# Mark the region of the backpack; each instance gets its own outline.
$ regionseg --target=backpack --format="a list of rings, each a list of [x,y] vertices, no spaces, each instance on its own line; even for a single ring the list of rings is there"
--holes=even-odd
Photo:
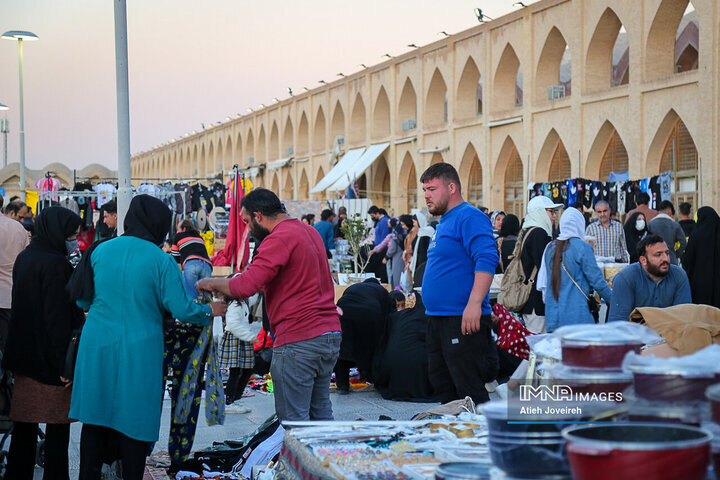
[[[511,261],[504,273],[501,284],[501,289],[497,301],[507,309],[512,312],[518,312],[523,309],[529,298],[531,292],[535,285],[535,280],[538,269],[536,265],[527,279],[525,275],[521,259],[521,255],[525,240],[530,232],[539,227],[533,227],[521,234],[516,244]]]

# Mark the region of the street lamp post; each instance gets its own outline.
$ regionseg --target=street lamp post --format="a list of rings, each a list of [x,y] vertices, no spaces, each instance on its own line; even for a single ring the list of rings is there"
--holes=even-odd
[[[2,133],[4,142],[3,143],[3,167],[7,167],[7,135],[9,131],[9,127],[7,118],[0,118],[0,133]],[[10,108],[8,106],[0,103],[0,111],[6,111]]]
[[[23,40],[31,41],[38,40],[37,35],[26,31],[8,31],[3,34],[1,38],[12,40],[17,40],[18,44],[19,68],[19,120],[20,156],[20,189],[22,201],[25,201],[25,190],[26,186],[25,173],[25,152],[24,129],[24,105],[23,82]]]

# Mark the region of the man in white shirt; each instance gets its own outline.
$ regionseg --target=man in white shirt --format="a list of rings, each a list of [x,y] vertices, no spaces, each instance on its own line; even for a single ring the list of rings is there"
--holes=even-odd
[[[0,350],[4,349],[6,339],[10,320],[12,292],[12,276],[14,263],[17,256],[29,243],[28,235],[21,223],[5,215],[0,215],[0,319]],[[0,194],[0,208],[2,208],[4,200]]]

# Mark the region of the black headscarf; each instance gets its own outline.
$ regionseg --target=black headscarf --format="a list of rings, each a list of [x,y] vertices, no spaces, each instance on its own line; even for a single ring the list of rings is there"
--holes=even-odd
[[[520,222],[518,217],[513,214],[507,214],[504,218],[501,224],[501,228],[499,232],[499,237],[516,236],[520,233]]]
[[[627,219],[623,227],[625,232],[626,242],[626,246],[630,256],[630,262],[633,263],[638,261],[639,256],[637,252],[637,245],[644,236],[648,234],[647,224],[648,220],[642,212],[635,212]],[[635,225],[639,215],[643,215],[646,224],[642,230],[637,230]]]
[[[688,275],[691,289],[693,303],[710,305],[720,308],[720,217],[714,209],[706,206],[697,210],[697,226],[691,235],[686,249],[682,258],[682,264]]]
[[[163,242],[170,228],[172,216],[167,206],[161,201],[149,195],[137,195],[131,202],[124,223],[125,230],[124,235],[138,237],[159,245]],[[86,300],[94,298],[94,274],[91,259],[94,250],[99,244],[112,239],[107,239],[100,242],[95,242],[85,252],[80,262],[73,273],[66,287],[70,297],[74,300]]]
[[[52,206],[44,209],[35,219],[35,236],[32,241],[43,244],[64,255],[67,255],[65,243],[66,239],[77,232],[82,220],[79,216],[70,210],[59,206]]]
[[[149,195],[137,195],[131,202],[124,221],[124,236],[132,236],[146,240],[158,245],[162,244],[170,230],[172,215],[168,207],[160,200]]]

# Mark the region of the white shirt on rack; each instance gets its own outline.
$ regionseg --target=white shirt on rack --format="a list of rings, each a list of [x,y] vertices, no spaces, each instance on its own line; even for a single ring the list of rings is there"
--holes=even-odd
[[[100,208],[105,204],[112,200],[113,197],[117,190],[113,185],[105,183],[101,184],[98,184],[93,187],[93,190],[97,193],[98,197],[97,203],[97,207]]]

